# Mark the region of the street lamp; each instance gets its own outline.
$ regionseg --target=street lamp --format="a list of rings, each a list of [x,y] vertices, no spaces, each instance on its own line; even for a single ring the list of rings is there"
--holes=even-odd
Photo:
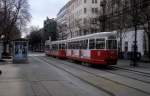
[[[133,51],[132,55],[133,65],[134,67],[137,66],[137,48],[138,50],[137,45],[137,22],[138,24],[137,15],[138,15],[137,12],[138,14],[137,9],[138,11],[137,6],[138,6],[136,2],[136,0],[131,0],[131,9],[132,7],[131,11],[132,11],[133,22],[135,33],[134,37],[135,35],[134,42],[133,50],[131,51]]]
[[[105,18],[106,12],[105,13],[106,7],[106,0],[104,0],[100,2],[100,6],[101,6],[103,11],[102,22],[102,30],[104,33],[105,29],[105,25],[106,17]],[[100,18],[101,18],[101,17],[100,16]]]

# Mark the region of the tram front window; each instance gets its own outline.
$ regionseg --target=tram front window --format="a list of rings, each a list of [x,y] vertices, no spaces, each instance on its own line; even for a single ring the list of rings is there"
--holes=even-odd
[[[107,40],[107,47],[106,45],[107,49],[117,49],[117,40]]]

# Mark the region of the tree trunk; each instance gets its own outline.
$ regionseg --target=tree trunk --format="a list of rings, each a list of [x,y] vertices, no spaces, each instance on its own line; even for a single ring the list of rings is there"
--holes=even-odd
[[[150,60],[150,33],[148,33],[148,46],[149,44],[148,49],[149,47],[148,52],[148,56]]]
[[[2,57],[5,58],[10,58],[10,53],[9,46],[9,42],[8,41],[4,41],[3,44],[4,48],[3,49]]]
[[[148,52],[149,60],[150,58],[150,22],[148,18],[148,42],[149,46],[147,47],[149,47]]]
[[[8,57],[8,60],[11,56],[9,55],[11,55],[10,50],[10,40],[8,36],[9,32],[5,35],[5,36],[3,44],[4,48],[3,49],[2,57],[7,59]]]

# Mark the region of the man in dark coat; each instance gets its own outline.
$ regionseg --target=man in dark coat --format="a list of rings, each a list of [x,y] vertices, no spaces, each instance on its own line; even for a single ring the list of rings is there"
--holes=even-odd
[[[2,72],[0,69],[0,74],[1,76]]]

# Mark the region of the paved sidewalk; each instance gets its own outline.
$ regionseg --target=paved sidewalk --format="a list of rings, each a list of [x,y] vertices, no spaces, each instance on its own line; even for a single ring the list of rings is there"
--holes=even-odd
[[[12,64],[11,61],[0,63],[0,70],[2,70],[2,75],[0,75],[0,96],[108,96],[107,94],[102,91],[101,91],[83,83],[75,78],[51,65],[46,63],[39,59],[38,60],[34,57],[29,57],[29,64]],[[35,56],[39,56],[35,54],[32,54]]]
[[[147,63],[137,62],[138,66],[136,67],[130,66],[131,61],[129,60],[118,60],[118,64],[114,66],[119,67],[132,70],[137,71],[138,71],[150,74],[150,63]]]

